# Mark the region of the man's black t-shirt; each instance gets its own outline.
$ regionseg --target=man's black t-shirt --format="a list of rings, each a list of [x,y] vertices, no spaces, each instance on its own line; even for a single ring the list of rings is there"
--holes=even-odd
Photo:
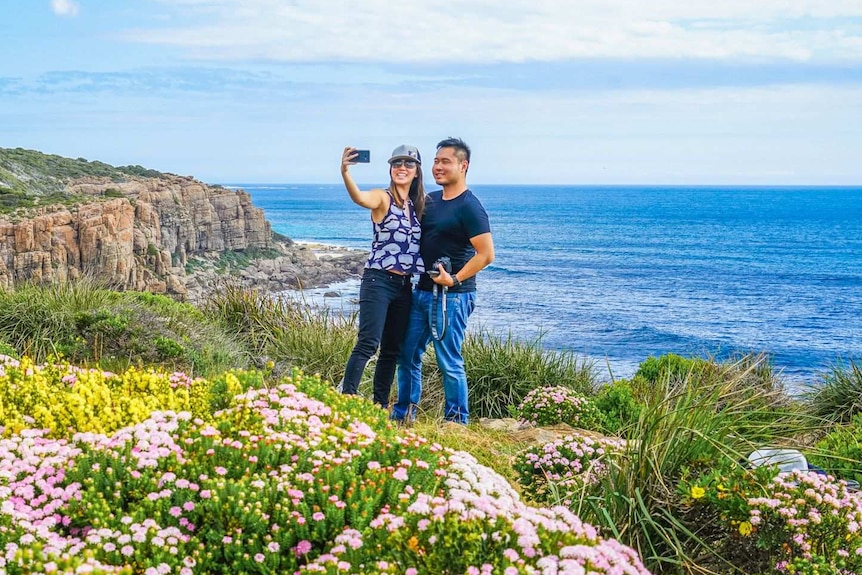
[[[470,242],[471,238],[491,231],[488,215],[478,198],[469,189],[452,200],[442,199],[442,190],[427,194],[425,211],[421,223],[422,230],[420,252],[428,271],[432,265],[440,256],[447,256],[451,259],[453,275],[462,269],[466,262],[475,255],[475,250]],[[470,292],[476,290],[475,276],[464,281],[459,289],[449,288],[451,292]],[[421,274],[418,288],[427,291],[432,291],[434,283],[427,274]]]

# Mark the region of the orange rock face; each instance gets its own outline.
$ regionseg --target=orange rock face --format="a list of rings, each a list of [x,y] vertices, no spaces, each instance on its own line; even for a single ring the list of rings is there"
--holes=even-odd
[[[73,279],[89,273],[116,288],[182,294],[185,290],[183,279],[188,258],[221,251],[271,247],[271,230],[262,210],[253,206],[248,193],[209,186],[190,178],[175,175],[156,179],[134,178],[122,183],[90,178],[68,185],[67,192],[99,198],[92,202],[72,207],[56,206],[41,208],[26,219],[19,220],[0,216],[0,286],[11,287],[23,281],[49,281]],[[107,189],[118,190],[124,197],[104,197]]]

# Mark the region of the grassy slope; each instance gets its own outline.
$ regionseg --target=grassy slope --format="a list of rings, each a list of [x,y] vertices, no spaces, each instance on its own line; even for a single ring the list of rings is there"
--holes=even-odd
[[[41,195],[62,192],[67,182],[81,177],[108,177],[118,181],[124,181],[128,176],[159,177],[165,174],[138,166],[127,166],[115,167],[99,161],[89,161],[83,158],[72,159],[19,148],[0,148],[0,191],[6,190],[17,193],[29,195]]]

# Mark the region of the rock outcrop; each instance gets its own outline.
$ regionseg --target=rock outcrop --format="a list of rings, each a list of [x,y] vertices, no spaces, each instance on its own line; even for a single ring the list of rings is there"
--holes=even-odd
[[[158,178],[130,177],[120,182],[110,178],[85,178],[72,181],[65,186],[68,197],[76,199],[75,205],[52,205],[0,217],[0,287],[8,288],[25,281],[51,281],[73,279],[89,274],[115,288],[164,293],[186,299],[196,299],[213,284],[225,269],[217,264],[225,252],[241,252],[268,255],[268,260],[253,260],[246,271],[228,270],[246,284],[274,290],[303,285],[321,285],[357,272],[364,255],[355,254],[336,262],[322,261],[309,249],[286,242],[276,242],[262,210],[254,206],[247,192],[206,185],[192,178],[164,174]]]

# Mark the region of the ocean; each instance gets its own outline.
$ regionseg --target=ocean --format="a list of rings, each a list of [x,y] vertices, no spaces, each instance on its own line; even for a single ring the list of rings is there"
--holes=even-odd
[[[476,185],[471,187],[489,211],[497,258],[478,278],[478,302],[470,327],[540,343],[545,349],[570,351],[594,361],[600,380],[632,376],[645,358],[668,353],[723,359],[738,353],[767,352],[774,368],[791,387],[817,384],[835,366],[862,359],[862,187],[755,187],[557,186]],[[342,185],[237,185],[251,194],[254,204],[263,209],[274,230],[295,240],[369,249],[372,228],[368,211],[352,203]],[[343,297],[326,300],[329,305],[350,309],[358,294],[358,279],[332,287]]]

